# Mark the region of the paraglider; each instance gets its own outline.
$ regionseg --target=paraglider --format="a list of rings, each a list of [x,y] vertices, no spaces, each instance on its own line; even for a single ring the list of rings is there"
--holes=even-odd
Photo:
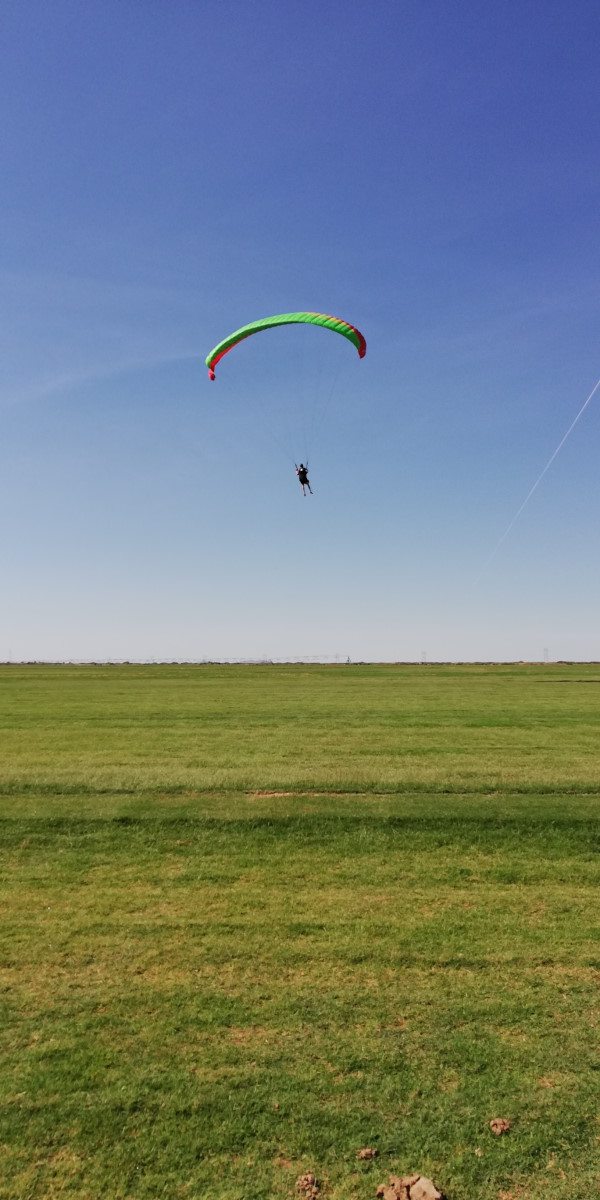
[[[253,322],[240,328],[222,341],[212,350],[205,360],[211,381],[215,379],[215,367],[225,354],[240,342],[252,335],[269,328],[291,324],[311,324],[327,328],[344,336],[356,346],[360,359],[366,355],[366,340],[357,328],[342,319],[315,312],[297,312],[278,315]]]
[[[296,467],[296,473],[302,488],[304,497],[307,494],[305,488],[308,487],[308,491],[312,495],[312,489],[308,477],[308,463],[306,466],[301,462],[299,467]]]
[[[216,345],[205,359],[210,380],[215,381],[215,368],[224,355],[245,339],[259,332],[280,326],[299,324],[308,324],[323,327],[341,335],[353,344],[358,352],[359,358],[363,358],[366,353],[366,342],[362,333],[354,326],[340,318],[316,312],[303,311],[277,315],[252,322],[238,329]],[[312,496],[312,490],[308,477],[308,465],[301,462],[299,467],[295,464],[297,477],[302,487],[303,495],[306,496],[306,488]]]

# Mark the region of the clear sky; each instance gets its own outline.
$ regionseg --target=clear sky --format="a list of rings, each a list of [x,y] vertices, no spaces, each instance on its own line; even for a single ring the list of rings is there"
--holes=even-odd
[[[420,0],[254,0],[4,0],[0,41],[0,487],[1,519],[0,659],[184,658],[341,655],[357,659],[600,659],[599,453],[600,395],[592,403],[483,576],[480,569],[600,375],[600,105],[598,97],[599,7],[585,0],[503,0],[498,4]],[[369,347],[363,362],[347,342],[317,328],[265,332],[231,352],[209,384],[203,357],[227,333],[258,317],[305,308],[340,315],[363,330]],[[314,496],[303,500],[292,461],[309,453]]]

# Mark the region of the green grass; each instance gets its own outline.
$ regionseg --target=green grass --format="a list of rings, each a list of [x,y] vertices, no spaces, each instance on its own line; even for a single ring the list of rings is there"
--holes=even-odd
[[[600,664],[573,667],[489,666],[173,667],[0,667],[0,720],[3,736],[0,787],[3,791],[96,792],[104,790],[243,789],[392,790],[596,790],[598,783],[598,737],[600,730]]]
[[[599,779],[600,666],[504,667],[10,667],[0,668],[1,901],[0,948],[0,1198],[269,1200],[290,1195],[297,1175],[311,1168],[322,1181],[324,1198],[366,1200],[390,1171],[429,1173],[453,1200],[587,1199],[600,1185],[600,866]],[[511,1119],[510,1135],[495,1139],[488,1126],[495,1115]],[[374,1164],[357,1164],[356,1151],[367,1143],[380,1149]]]

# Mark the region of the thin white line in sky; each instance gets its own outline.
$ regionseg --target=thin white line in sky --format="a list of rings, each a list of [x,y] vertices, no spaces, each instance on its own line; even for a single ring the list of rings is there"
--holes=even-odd
[[[477,579],[478,582],[494,558],[500,547],[507,537],[557,456],[586,409],[600,385],[599,379],[585,401],[556,448],[536,480],[482,567]]]

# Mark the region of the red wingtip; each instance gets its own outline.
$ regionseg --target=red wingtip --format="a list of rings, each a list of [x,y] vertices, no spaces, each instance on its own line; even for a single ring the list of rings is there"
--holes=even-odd
[[[213,381],[215,380],[215,373],[213,369],[209,367],[209,379]]]

